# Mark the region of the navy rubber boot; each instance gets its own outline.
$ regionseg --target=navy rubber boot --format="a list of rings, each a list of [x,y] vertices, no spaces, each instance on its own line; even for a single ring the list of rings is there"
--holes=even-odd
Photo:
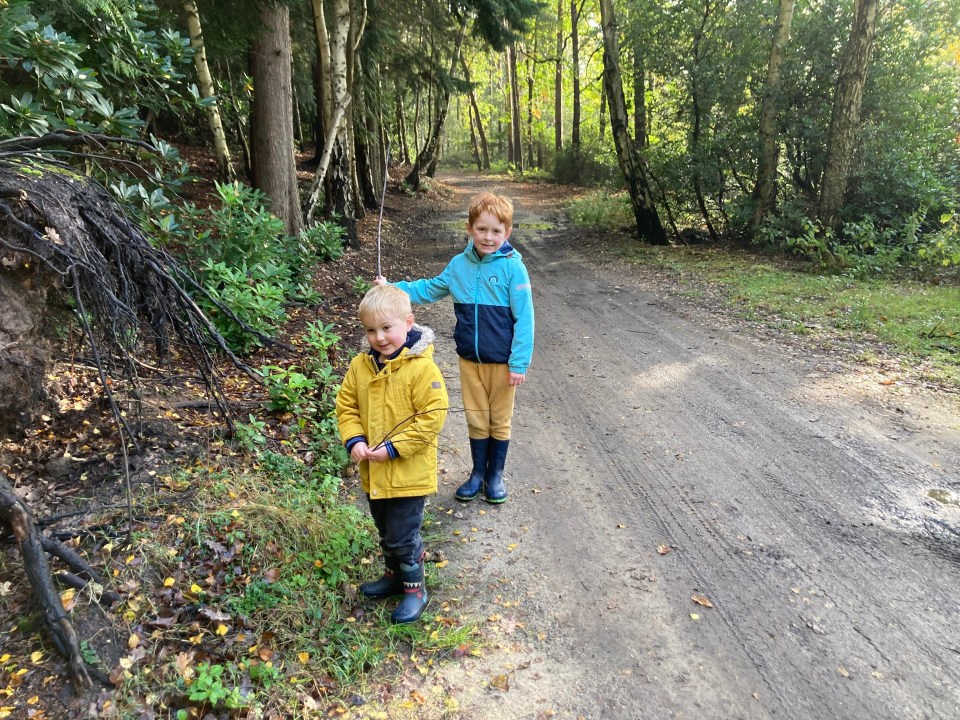
[[[403,598],[392,614],[391,619],[393,624],[402,624],[415,622],[420,618],[428,604],[429,598],[425,584],[423,562],[412,566],[401,565],[401,576],[403,588]]]
[[[455,498],[462,502],[469,502],[478,496],[483,488],[485,475],[487,469],[490,438],[478,439],[471,438],[470,442],[473,467],[470,477],[455,491]]]
[[[489,449],[484,485],[484,498],[487,503],[498,504],[505,502],[509,497],[503,479],[503,472],[510,440],[503,440],[491,439]]]
[[[395,556],[384,554],[385,569],[383,576],[378,580],[361,584],[359,590],[364,597],[372,599],[380,599],[404,594],[404,588],[400,573],[400,563]]]

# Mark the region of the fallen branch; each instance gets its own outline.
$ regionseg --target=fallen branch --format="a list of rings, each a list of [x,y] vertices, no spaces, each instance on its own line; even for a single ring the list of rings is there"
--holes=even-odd
[[[17,495],[7,477],[0,472],[0,518],[9,524],[17,540],[23,561],[23,567],[34,596],[41,610],[44,621],[54,645],[67,662],[70,676],[75,687],[80,690],[91,687],[92,681],[80,649],[78,638],[71,622],[62,605],[59,594],[53,586],[41,536],[34,523],[29,509]]]

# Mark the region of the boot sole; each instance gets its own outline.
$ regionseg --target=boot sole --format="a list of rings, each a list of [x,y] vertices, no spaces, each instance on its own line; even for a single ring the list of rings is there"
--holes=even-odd
[[[467,497],[461,496],[455,494],[455,499],[461,502],[469,502],[475,499],[479,496],[479,491],[477,494]]]
[[[501,504],[505,503],[508,499],[508,497],[497,499],[493,499],[485,497],[484,500],[489,504]]]
[[[368,594],[361,591],[361,594],[364,598],[374,600],[402,596],[404,593],[402,589],[397,592]]]

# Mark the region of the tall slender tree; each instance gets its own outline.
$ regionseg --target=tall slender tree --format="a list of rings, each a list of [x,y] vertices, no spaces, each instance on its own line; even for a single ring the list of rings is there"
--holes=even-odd
[[[877,27],[879,0],[855,0],[852,27],[843,55],[834,95],[833,109],[827,145],[827,157],[820,195],[818,217],[824,226],[835,227],[838,223],[856,153],[860,129],[860,115],[869,62]]]
[[[795,0],[779,0],[761,106],[760,123],[760,152],[757,165],[757,178],[753,189],[754,211],[751,222],[751,231],[756,232],[766,215],[774,208],[776,193],[776,180],[779,161],[779,140],[777,130],[777,119],[780,102],[780,79],[792,22]]]
[[[198,87],[202,97],[211,101],[206,110],[207,117],[212,137],[214,153],[220,178],[224,181],[234,181],[235,174],[222,123],[216,91],[207,60],[206,50],[203,40],[200,16],[195,0],[184,0],[183,8],[186,15],[191,44],[194,50],[194,62],[198,78]]]
[[[667,244],[667,238],[651,195],[645,163],[629,134],[627,113],[619,64],[619,44],[617,26],[612,0],[600,0],[602,32],[604,45],[603,56],[604,71],[603,76],[610,109],[611,129],[616,148],[618,161],[629,192],[636,222],[638,235],[649,243],[661,245]]]

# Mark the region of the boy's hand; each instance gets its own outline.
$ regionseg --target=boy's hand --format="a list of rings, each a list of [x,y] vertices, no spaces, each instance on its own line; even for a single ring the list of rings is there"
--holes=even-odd
[[[366,459],[372,462],[384,462],[390,459],[389,453],[385,445],[381,445],[374,449],[368,449],[367,452]]]
[[[520,373],[510,372],[509,375],[509,386],[518,386],[522,384],[525,380],[525,374]]]
[[[350,455],[353,461],[358,463],[368,458],[369,451],[367,443],[362,441],[359,441],[351,447]]]
[[[378,275],[373,279],[373,284],[377,286],[381,286],[389,283],[384,276]]]

